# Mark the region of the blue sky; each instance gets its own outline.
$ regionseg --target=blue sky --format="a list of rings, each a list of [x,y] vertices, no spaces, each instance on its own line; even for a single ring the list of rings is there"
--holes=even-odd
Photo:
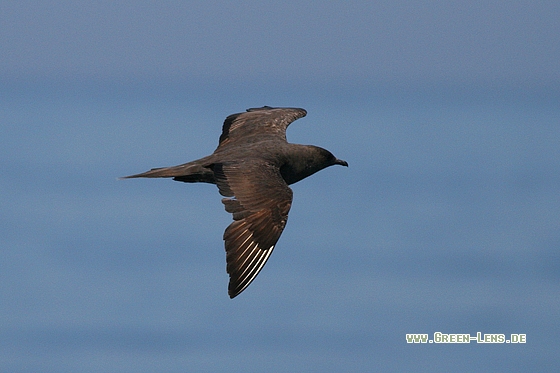
[[[387,2],[148,2],[144,1],[48,2],[0,2],[0,183],[0,223],[3,231],[0,258],[0,370],[28,372],[279,371],[485,371],[490,367],[511,371],[557,371],[560,258],[560,105],[560,4],[551,1]],[[331,167],[293,186],[294,201],[286,229],[269,261],[255,282],[238,299],[228,299],[222,233],[232,219],[224,210],[216,187],[159,180],[116,180],[119,176],[182,163],[208,154],[216,147],[223,119],[230,114],[261,105],[304,107],[309,114],[291,125],[287,134],[291,142],[323,146],[350,164],[349,168]],[[407,345],[405,333],[439,333],[527,333],[527,345]]]
[[[220,1],[90,1],[80,2],[58,1],[29,2],[25,1],[5,1],[1,3],[0,21],[1,44],[0,76],[25,78],[31,76],[112,78],[120,77],[184,79],[188,78],[261,80],[267,78],[298,80],[360,80],[408,82],[412,81],[491,82],[557,81],[560,77],[559,25],[560,5],[554,1],[375,1],[328,2]]]

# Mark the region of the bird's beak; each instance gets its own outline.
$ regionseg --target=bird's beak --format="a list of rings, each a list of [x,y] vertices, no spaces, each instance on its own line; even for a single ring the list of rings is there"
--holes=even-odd
[[[348,167],[348,163],[345,161],[340,159],[336,159],[335,161],[335,165],[336,164]]]

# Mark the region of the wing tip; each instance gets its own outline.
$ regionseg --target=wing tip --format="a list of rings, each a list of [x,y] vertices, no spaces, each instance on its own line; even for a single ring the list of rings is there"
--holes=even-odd
[[[266,105],[261,107],[251,108],[246,109],[247,112],[265,111],[272,110],[285,110],[294,111],[299,113],[298,118],[304,117],[307,113],[306,109],[301,108],[289,107],[273,107]]]
[[[264,267],[273,251],[275,245],[272,245],[269,249],[264,252],[264,254],[258,256],[257,261],[252,260],[250,264],[242,271],[242,276],[237,278],[234,271],[228,271],[230,276],[230,280],[228,286],[228,294],[231,300],[240,294],[253,282]]]

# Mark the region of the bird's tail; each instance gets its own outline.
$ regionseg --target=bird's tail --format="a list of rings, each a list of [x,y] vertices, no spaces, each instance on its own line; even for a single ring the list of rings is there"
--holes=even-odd
[[[122,177],[119,179],[142,178],[163,178],[172,177],[174,180],[186,182],[203,182],[215,184],[214,174],[211,168],[203,166],[199,160],[176,166],[171,167],[155,168],[142,173]]]

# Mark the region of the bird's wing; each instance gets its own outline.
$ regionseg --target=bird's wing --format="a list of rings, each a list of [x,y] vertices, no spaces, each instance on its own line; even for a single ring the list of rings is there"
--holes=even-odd
[[[231,143],[240,143],[245,141],[254,136],[264,137],[268,136],[273,137],[278,137],[286,141],[285,131],[291,122],[303,117],[308,113],[304,109],[298,108],[275,108],[264,106],[265,107],[247,109],[247,112],[234,114],[227,117],[224,122],[218,148],[225,146]]]
[[[292,201],[292,191],[282,178],[278,168],[261,160],[247,160],[234,163],[214,164],[213,169],[217,185],[221,194],[227,197],[222,200],[225,206],[226,211],[233,214],[233,221],[226,229],[224,234],[227,268],[230,279],[228,290],[229,296],[233,298],[243,291],[256,277],[268,259],[286,224]]]

